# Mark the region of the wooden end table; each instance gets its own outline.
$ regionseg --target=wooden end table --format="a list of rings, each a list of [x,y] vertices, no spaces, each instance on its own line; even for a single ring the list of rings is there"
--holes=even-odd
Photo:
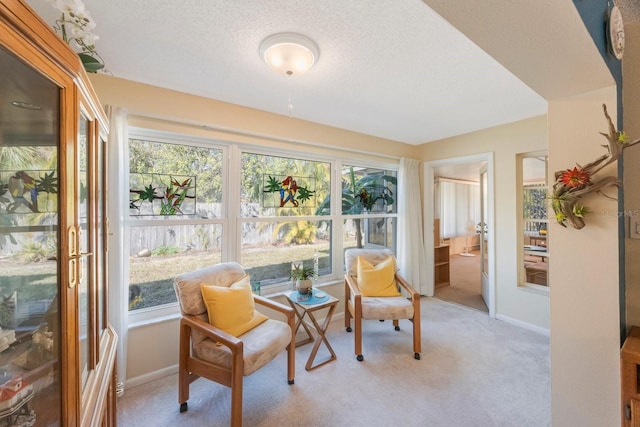
[[[298,301],[295,297],[298,291],[293,291],[286,294],[287,300],[296,313],[297,320],[294,332],[294,337],[302,325],[308,337],[299,342],[296,342],[296,346],[305,344],[316,341],[305,366],[306,371],[310,371],[332,361],[338,359],[329,342],[326,336],[326,332],[338,303],[338,299],[327,294],[329,298],[325,301],[317,304],[308,304]],[[331,355],[327,360],[314,365],[313,363],[320,346],[323,342]],[[323,322],[321,326],[315,316],[315,312],[328,308],[328,311]],[[313,335],[308,325],[302,320],[308,315],[318,335],[318,339],[314,339]]]

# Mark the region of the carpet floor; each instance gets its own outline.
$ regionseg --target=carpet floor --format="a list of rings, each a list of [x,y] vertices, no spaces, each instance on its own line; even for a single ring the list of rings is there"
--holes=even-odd
[[[436,289],[434,296],[440,299],[460,304],[486,312],[488,312],[488,308],[481,294],[481,280],[480,276],[481,272],[480,265],[481,260],[479,251],[471,251],[472,257],[455,254],[450,256],[450,285]]]
[[[542,427],[551,425],[550,396],[550,362],[548,337],[491,318],[485,313],[433,298],[422,297],[422,358],[416,361],[413,356],[410,321],[400,321],[401,332],[394,332],[391,322],[363,321],[363,362],[356,361],[353,351],[353,334],[344,330],[343,319],[336,319],[329,327],[327,337],[339,359],[310,372],[303,368],[313,345],[309,344],[296,348],[296,376],[294,385],[287,385],[285,353],[244,380],[243,425],[248,426],[423,426],[487,427],[496,426]],[[177,399],[177,375],[172,375],[127,390],[118,401],[118,425],[126,426],[228,426],[230,422],[230,389],[201,378],[192,383],[188,411],[180,414]],[[316,363],[329,355],[321,345]]]

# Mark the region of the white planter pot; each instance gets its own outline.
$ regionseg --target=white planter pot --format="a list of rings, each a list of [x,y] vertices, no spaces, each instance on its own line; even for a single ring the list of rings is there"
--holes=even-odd
[[[312,292],[312,280],[308,279],[298,279],[296,282],[296,288],[300,294],[311,294]]]

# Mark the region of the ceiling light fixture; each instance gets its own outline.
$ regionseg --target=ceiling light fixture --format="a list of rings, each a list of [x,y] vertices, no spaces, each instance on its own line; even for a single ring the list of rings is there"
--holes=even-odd
[[[315,42],[305,36],[294,33],[276,33],[264,39],[260,46],[259,52],[261,57],[270,68],[280,74],[285,74],[288,78],[288,87],[289,91],[288,108],[288,116],[292,117],[293,106],[291,98],[291,85],[290,80],[291,76],[301,74],[309,70],[319,58],[319,49]]]
[[[303,35],[294,33],[278,33],[270,36],[263,40],[260,46],[260,54],[263,59],[274,71],[290,76],[300,74],[309,70],[319,58],[319,49],[315,42]]]

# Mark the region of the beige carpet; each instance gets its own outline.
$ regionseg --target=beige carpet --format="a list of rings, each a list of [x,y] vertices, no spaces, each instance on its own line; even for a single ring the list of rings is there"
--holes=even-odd
[[[401,332],[394,332],[391,322],[365,321],[363,328],[364,362],[357,362],[353,354],[353,334],[345,332],[342,318],[332,322],[327,336],[339,359],[310,372],[305,371],[304,366],[311,348],[310,344],[297,348],[295,385],[286,385],[286,353],[244,380],[244,426],[307,426],[316,427],[351,426],[490,427],[495,426],[542,427],[551,425],[549,341],[548,337],[490,318],[485,313],[425,296],[422,300],[422,360],[413,359],[410,322],[400,320]],[[150,426],[229,426],[230,389],[200,378],[192,384],[188,411],[180,414],[177,399],[177,374],[128,390],[118,402],[118,426]],[[328,355],[322,346],[317,361]]]
[[[472,251],[473,257],[462,256],[455,254],[450,256],[450,285],[435,290],[435,297],[447,301],[453,302],[487,312],[488,309],[481,295],[480,262],[480,255],[479,251]]]

